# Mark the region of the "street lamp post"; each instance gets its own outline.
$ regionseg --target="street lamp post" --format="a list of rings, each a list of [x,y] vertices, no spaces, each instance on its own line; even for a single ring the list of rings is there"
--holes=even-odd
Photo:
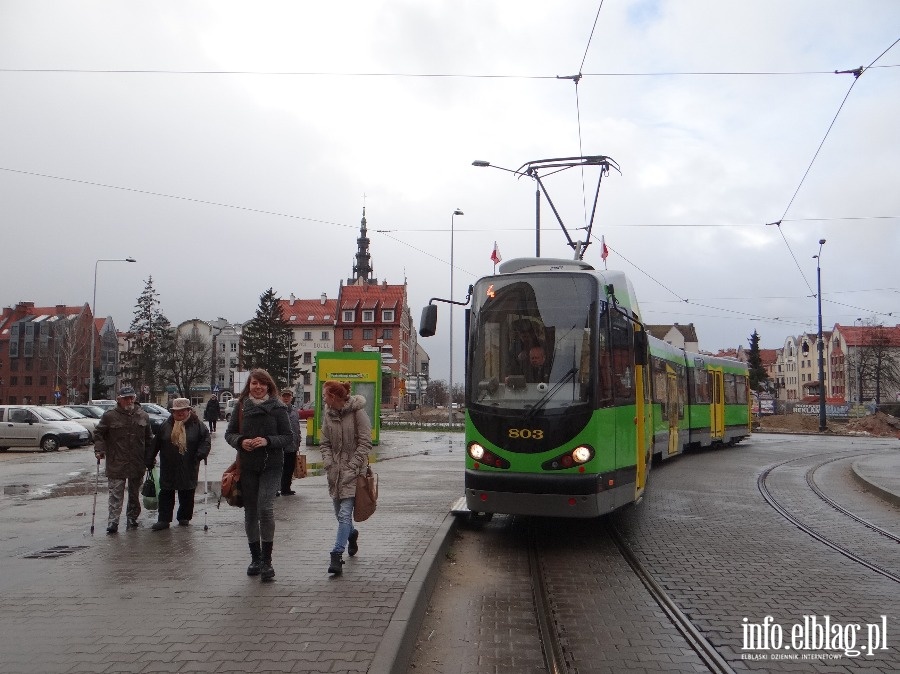
[[[818,314],[818,367],[819,389],[819,432],[826,431],[825,386],[824,357],[824,348],[822,318],[821,279],[821,250],[826,241],[825,239],[819,239],[819,253],[814,256],[817,260],[817,292]]]
[[[214,326],[211,321],[209,324],[211,329],[211,343],[212,355],[211,353],[210,393],[213,394],[216,386],[216,368],[217,356],[216,349],[217,337],[221,334],[224,329],[224,326]]]
[[[536,180],[535,183],[535,257],[540,257],[540,187]],[[529,175],[529,177],[534,177],[529,174],[494,165],[487,161],[483,160],[474,160],[471,165],[478,167],[490,167],[509,172],[518,176]]]
[[[465,214],[458,208],[453,211],[451,218],[451,245],[450,268],[450,314],[449,327],[450,331],[449,344],[450,357],[449,366],[449,389],[448,422],[451,427],[453,423],[453,333],[454,297],[453,293],[454,277],[454,244],[455,216]]]
[[[88,402],[93,402],[94,364],[96,330],[94,322],[96,318],[96,304],[97,278],[98,266],[100,262],[137,262],[134,258],[129,257],[122,259],[98,259],[95,263],[95,268],[93,290],[93,301],[91,309],[92,313],[92,323],[90,331],[91,338],[90,351],[89,374],[89,389]]]

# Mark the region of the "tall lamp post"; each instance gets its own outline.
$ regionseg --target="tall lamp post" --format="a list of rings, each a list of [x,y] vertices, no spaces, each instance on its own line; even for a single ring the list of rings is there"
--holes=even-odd
[[[453,332],[454,298],[453,294],[454,276],[454,244],[455,216],[465,214],[458,208],[453,211],[451,218],[451,233],[450,286],[450,334],[449,349],[450,353],[449,374],[449,385],[448,424],[452,427],[453,419]]]
[[[818,338],[817,342],[818,350],[819,405],[819,432],[826,431],[825,386],[824,357],[824,348],[822,318],[821,279],[821,250],[826,241],[825,239],[819,239],[819,253],[813,257],[817,259],[817,292],[818,314]]]
[[[536,180],[535,183],[535,257],[540,257],[540,188]],[[509,172],[518,176],[529,175],[521,172],[491,164],[490,162],[483,160],[474,160],[471,165],[478,167],[490,167]]]
[[[92,318],[92,323],[90,333],[91,337],[89,371],[89,387],[88,402],[93,402],[94,365],[95,345],[96,338],[95,334],[96,304],[97,278],[98,266],[100,262],[128,262],[133,263],[137,261],[133,258],[130,257],[122,259],[98,259],[95,263],[95,268],[93,289]]]

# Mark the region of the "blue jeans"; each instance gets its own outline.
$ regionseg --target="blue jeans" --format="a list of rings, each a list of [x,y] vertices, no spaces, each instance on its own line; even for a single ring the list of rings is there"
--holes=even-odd
[[[333,505],[338,524],[336,541],[332,553],[343,553],[348,541],[350,534],[356,530],[353,524],[352,515],[355,502],[355,497],[340,499],[333,499]]]

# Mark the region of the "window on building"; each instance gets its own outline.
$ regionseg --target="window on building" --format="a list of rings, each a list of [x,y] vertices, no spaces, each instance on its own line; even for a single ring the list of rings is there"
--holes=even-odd
[[[393,322],[395,319],[395,314],[394,310],[382,310],[382,322]]]
[[[312,335],[311,331],[307,331],[303,333],[303,340],[306,341],[311,341],[312,339]]]
[[[362,313],[362,321],[369,323],[374,322],[375,318],[375,314],[374,310],[364,310]]]
[[[30,376],[25,376],[24,379],[24,385],[28,386],[31,385],[32,385],[32,377]]]
[[[18,384],[18,377],[14,376],[13,375],[10,379],[10,385],[14,386]]]
[[[353,330],[351,329],[344,329],[343,332],[343,338],[346,340],[352,340],[353,338]]]
[[[306,364],[311,364],[312,362],[312,353],[310,352],[304,352],[303,357],[303,363]]]
[[[374,330],[370,328],[366,328],[368,329],[363,329],[363,339],[366,340],[372,340],[374,337]]]
[[[48,381],[47,376],[41,376],[39,380],[39,384],[43,386],[47,385]]]
[[[393,339],[393,331],[391,328],[387,328],[383,330],[383,339],[388,340]]]
[[[355,312],[351,310],[343,310],[342,313],[342,321],[346,323],[351,323],[355,321]]]
[[[328,331],[322,331],[321,334],[321,339],[326,341],[330,339],[330,332]]]

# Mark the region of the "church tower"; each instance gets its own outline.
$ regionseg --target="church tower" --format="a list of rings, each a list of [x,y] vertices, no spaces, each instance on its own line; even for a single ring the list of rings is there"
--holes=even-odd
[[[369,246],[370,240],[367,236],[367,221],[365,215],[365,208],[364,206],[361,222],[360,236],[357,238],[358,250],[355,256],[355,263],[353,267],[353,276],[347,279],[347,285],[377,285],[377,279],[373,277],[373,269],[371,263],[371,256],[369,252]]]

